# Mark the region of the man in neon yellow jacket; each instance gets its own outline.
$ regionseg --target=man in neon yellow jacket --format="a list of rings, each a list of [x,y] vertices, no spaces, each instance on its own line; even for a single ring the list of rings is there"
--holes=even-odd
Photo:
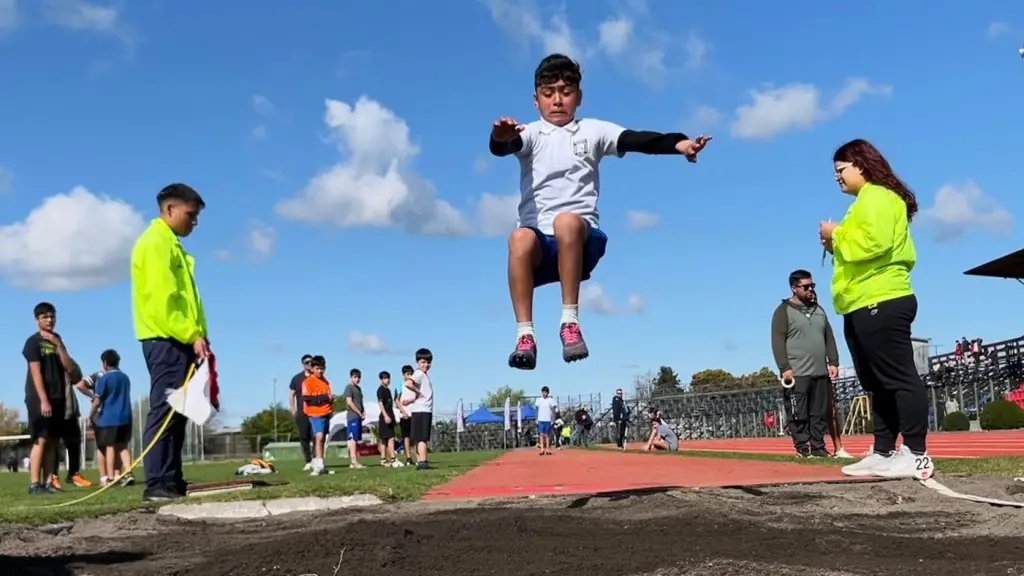
[[[157,197],[160,214],[142,234],[134,245],[131,260],[132,307],[136,337],[140,340],[151,380],[150,405],[143,434],[144,446],[149,446],[172,410],[167,400],[167,392],[182,386],[195,359],[211,355],[205,314],[194,276],[195,261],[180,244],[179,238],[189,236],[197,224],[199,214],[206,204],[194,189],[184,184],[171,184],[161,190]],[[145,499],[155,501],[166,500],[185,496],[186,486],[183,478],[181,454],[185,438],[187,419],[174,413],[169,425],[143,459],[146,481]]]

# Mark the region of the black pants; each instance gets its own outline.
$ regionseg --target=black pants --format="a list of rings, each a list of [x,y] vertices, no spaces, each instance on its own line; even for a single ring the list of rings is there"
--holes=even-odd
[[[926,452],[926,438],[928,430],[928,401],[926,389],[917,372],[911,339],[911,326],[916,316],[918,306],[916,296],[910,295],[886,301],[844,315],[844,333],[857,376],[864,390],[871,395],[874,426],[874,450],[880,454],[895,450],[896,436],[902,433],[904,444],[914,453]]]
[[[310,422],[300,405],[294,419],[297,427],[300,446],[305,463],[310,463],[312,459],[311,445],[312,439],[312,430]]]
[[[794,380],[794,385],[788,392],[789,408],[788,406],[790,432],[797,452],[826,450],[824,439],[828,431],[828,420],[830,401],[830,379],[826,376],[796,376]]]
[[[64,421],[61,431],[61,440],[67,452],[67,479],[81,472],[82,458],[82,439],[80,425],[77,419],[69,419]],[[53,473],[59,475],[59,471],[61,458],[58,453],[57,464]]]
[[[142,341],[142,347],[151,382],[148,411],[143,434],[143,446],[149,446],[166,419],[172,414],[169,425],[143,459],[147,490],[160,489],[184,494],[186,489],[182,468],[182,451],[184,446],[188,419],[174,412],[167,400],[167,393],[182,386],[195,359],[195,353],[190,345],[168,339],[151,339]]]
[[[617,432],[616,441],[617,447],[622,448],[625,443],[626,432],[627,426],[627,421],[616,421],[616,434]]]

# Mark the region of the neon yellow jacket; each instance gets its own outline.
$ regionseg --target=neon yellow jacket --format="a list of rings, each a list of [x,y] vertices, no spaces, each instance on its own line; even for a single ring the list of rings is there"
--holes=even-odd
[[[875,184],[867,184],[860,191],[841,222],[834,230],[832,238],[834,271],[831,285],[834,307],[837,313],[843,315],[874,304],[913,294],[909,275],[916,262],[916,250],[910,234],[905,202],[891,190]]]
[[[131,258],[131,275],[133,318],[137,339],[169,338],[189,345],[208,333],[203,305],[194,278],[195,260],[183,248],[171,228],[162,219],[156,218],[135,243]]]

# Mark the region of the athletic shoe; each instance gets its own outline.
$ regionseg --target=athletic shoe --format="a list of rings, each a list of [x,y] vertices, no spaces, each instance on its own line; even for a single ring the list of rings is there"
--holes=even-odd
[[[46,484],[51,487],[58,491],[63,491],[63,486],[58,476],[56,474],[52,475],[49,483]]]
[[[349,468],[354,469],[363,469],[364,467],[361,463],[357,462],[352,462],[354,463],[350,463]]]
[[[873,452],[864,458],[856,463],[844,466],[841,470],[844,475],[855,477],[867,477],[878,476],[893,464],[895,453],[883,455]]]
[[[394,468],[400,468],[405,467],[405,464],[399,460],[396,459],[395,461],[391,462],[390,466]]]
[[[854,457],[848,452],[844,448],[835,452],[833,456],[835,458],[853,459]]]
[[[182,498],[183,496],[177,492],[161,487],[155,488],[147,488],[143,494],[143,498],[145,501],[156,502],[163,502]]]
[[[518,337],[516,347],[510,356],[508,362],[510,367],[525,370],[532,370],[536,368],[537,352],[536,342],[533,335],[528,334],[524,334]]]
[[[307,462],[304,466],[302,470],[305,471],[311,471],[313,467],[311,462]]]
[[[36,483],[32,483],[28,489],[29,494],[33,494],[37,495],[42,494],[50,494],[54,492],[42,484]]]
[[[80,473],[77,473],[68,477],[67,481],[71,483],[75,486],[83,488],[88,488],[93,486],[93,483],[87,479]]]
[[[560,337],[563,347],[563,360],[568,363],[586,359],[589,355],[589,351],[582,335],[580,327],[578,323],[573,322],[571,323],[563,323],[560,328]]]
[[[132,473],[121,475],[117,480],[120,487],[126,487],[131,486],[135,484],[135,479]]]
[[[824,449],[817,450],[812,450],[809,455],[813,458],[829,458],[831,455]]]
[[[890,458],[891,464],[887,467],[876,472],[877,476],[884,478],[911,478],[919,480],[928,480],[934,475],[934,462],[926,453],[922,455],[915,455],[904,445]]]
[[[422,462],[417,463],[416,468],[418,470],[429,470],[430,468],[428,461],[424,461]]]
[[[415,461],[411,458],[407,458],[405,461],[405,466],[415,466]]]

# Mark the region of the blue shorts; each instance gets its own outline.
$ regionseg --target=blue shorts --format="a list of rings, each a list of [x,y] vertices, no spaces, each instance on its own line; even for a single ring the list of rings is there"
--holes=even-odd
[[[548,235],[535,228],[530,228],[537,235],[542,253],[542,260],[534,270],[534,287],[560,282],[558,267],[558,248],[557,241],[554,235]],[[584,259],[581,277],[583,281],[590,279],[591,274],[605,253],[608,239],[604,232],[599,229],[590,227],[584,250]]]
[[[537,426],[539,434],[544,434],[546,435],[551,433],[552,429],[552,423],[548,422],[538,421]]]
[[[326,437],[329,433],[330,421],[330,416],[311,416],[308,418],[313,435],[322,434]]]
[[[358,419],[348,419],[346,427],[348,439],[358,442],[362,440],[362,420],[357,418]]]

